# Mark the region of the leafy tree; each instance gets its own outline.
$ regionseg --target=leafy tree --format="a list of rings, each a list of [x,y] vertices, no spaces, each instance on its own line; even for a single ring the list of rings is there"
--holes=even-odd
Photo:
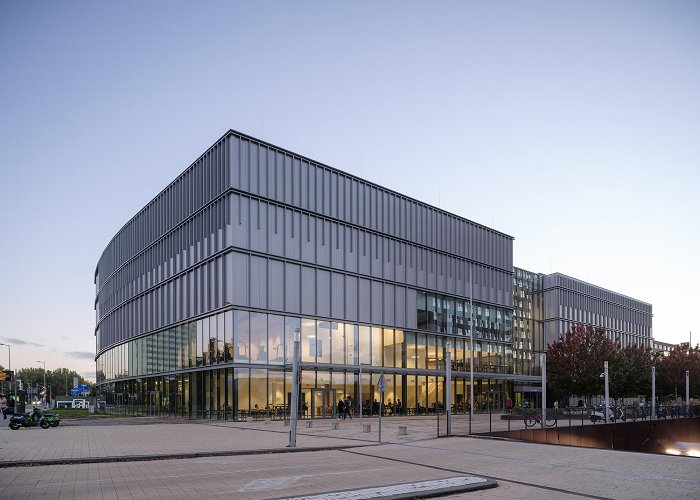
[[[549,345],[547,353],[547,367],[548,383],[557,394],[564,395],[574,394],[588,396],[603,393],[604,380],[600,377],[605,361],[615,364],[618,360],[620,353],[614,342],[606,337],[605,328],[588,325],[574,324],[558,341]]]
[[[617,397],[634,396],[651,393],[651,368],[654,362],[654,356],[651,350],[640,346],[628,346],[619,350],[619,355],[610,367],[609,371],[610,385],[610,393],[612,397]]]
[[[668,356],[660,358],[657,363],[657,394],[662,395],[673,395],[677,394],[684,398],[685,394],[685,373],[689,370],[690,396],[693,397],[700,395],[700,347],[696,345],[693,349],[686,343],[682,343],[671,350]]]
[[[49,395],[53,398],[57,396],[69,395],[73,384],[73,378],[78,377],[80,385],[88,382],[75,371],[64,368],[58,368],[57,370],[46,370],[46,384],[49,390]],[[23,368],[17,371],[15,375],[15,380],[20,379],[25,387],[37,387],[41,390],[44,383],[44,368]]]

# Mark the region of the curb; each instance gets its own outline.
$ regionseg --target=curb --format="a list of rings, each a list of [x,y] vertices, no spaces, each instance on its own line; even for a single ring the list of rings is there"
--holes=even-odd
[[[320,447],[274,448],[270,449],[227,451],[197,452],[192,452],[169,454],[147,455],[133,455],[98,457],[64,458],[34,460],[0,461],[0,468],[61,465],[100,463],[112,463],[170,460],[210,457],[233,456],[291,453],[327,451],[331,451],[372,446],[376,446],[379,444],[361,444],[355,445]]]
[[[402,483],[386,486],[363,488],[292,497],[285,497],[285,500],[369,500],[373,499],[392,500],[410,500],[418,498],[429,498],[488,489],[497,487],[498,483],[493,479],[476,476],[458,476],[434,480],[421,481],[414,483]]]

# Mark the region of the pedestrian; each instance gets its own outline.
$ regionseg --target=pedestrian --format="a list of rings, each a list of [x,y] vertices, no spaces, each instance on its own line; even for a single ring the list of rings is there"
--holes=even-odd
[[[509,397],[507,397],[506,404],[506,409],[508,414],[512,413],[513,405],[513,400]]]
[[[3,417],[3,419],[7,419],[6,418],[7,400],[6,396],[4,394],[0,394],[0,411],[2,411]]]
[[[337,407],[337,414],[338,418],[344,417],[345,413],[345,404],[343,399],[342,398],[338,400]]]
[[[11,415],[11,416],[15,414],[15,406],[16,402],[14,398],[11,395],[7,403],[7,407],[4,412],[4,418],[6,418],[6,415]]]
[[[352,415],[350,411],[352,404],[351,398],[349,396],[345,398],[344,405],[344,410],[343,419],[345,420],[347,415],[348,416],[352,419]]]

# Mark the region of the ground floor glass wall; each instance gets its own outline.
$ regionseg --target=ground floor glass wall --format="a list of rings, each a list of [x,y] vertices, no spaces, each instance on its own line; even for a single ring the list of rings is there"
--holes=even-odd
[[[264,419],[282,419],[289,416],[289,402],[291,398],[291,372],[266,368],[234,367],[191,372],[183,374],[117,381],[100,386],[100,396],[106,401],[109,412],[129,414],[227,420]],[[337,416],[337,401],[349,397],[353,403],[352,414],[359,415],[359,401],[363,401],[362,408],[363,416],[377,416],[380,411],[381,395],[377,389],[381,372],[363,372],[361,380],[359,372],[302,370],[299,415],[304,418],[323,418]],[[427,415],[445,411],[445,377],[432,375],[384,373],[387,387],[384,397],[384,415]],[[513,397],[511,382],[477,379],[475,385],[476,412],[504,410],[506,398]],[[454,413],[469,413],[469,378],[457,377],[452,380],[452,409]]]
[[[446,355],[449,348],[453,375],[452,400],[455,412],[469,412],[469,374],[472,355],[468,338],[416,331],[279,315],[236,309],[229,310],[129,341],[102,352],[97,359],[98,388],[110,407],[126,412],[141,414],[165,414],[196,418],[230,419],[257,418],[282,418],[289,413],[293,340],[296,334],[300,339],[302,371],[299,413],[307,418],[333,416],[340,398],[351,397],[355,413],[375,415],[379,412],[380,395],[377,388],[381,372],[386,376],[385,414],[427,414],[444,410]],[[507,398],[517,399],[512,393],[513,382],[501,380],[513,371],[511,343],[475,338],[473,352],[475,379],[475,411],[504,407]]]

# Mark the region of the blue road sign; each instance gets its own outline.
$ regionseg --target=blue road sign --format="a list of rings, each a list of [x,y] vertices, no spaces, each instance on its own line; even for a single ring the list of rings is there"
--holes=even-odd
[[[80,391],[79,390],[78,388],[72,388],[70,391],[72,396],[78,396]]]
[[[78,391],[81,392],[89,392],[90,390],[90,386],[87,384],[79,384],[78,387]]]

